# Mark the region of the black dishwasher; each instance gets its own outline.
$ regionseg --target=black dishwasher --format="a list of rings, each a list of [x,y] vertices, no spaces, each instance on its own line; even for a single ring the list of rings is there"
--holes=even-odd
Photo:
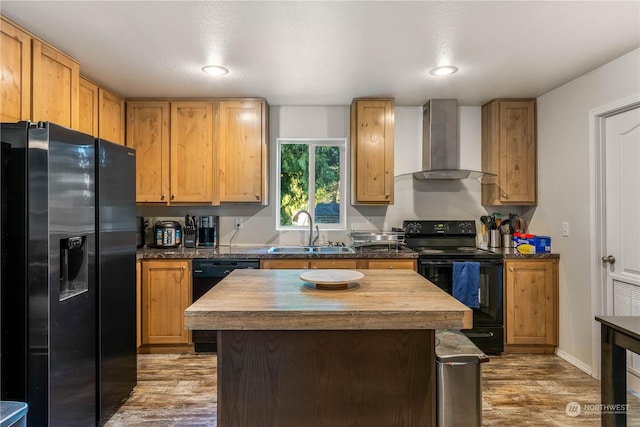
[[[192,280],[192,302],[196,301],[235,269],[259,269],[259,260],[253,259],[192,259],[192,266],[193,275]],[[217,349],[217,331],[205,330],[192,330],[192,340],[194,344],[194,350],[197,352],[215,352]]]

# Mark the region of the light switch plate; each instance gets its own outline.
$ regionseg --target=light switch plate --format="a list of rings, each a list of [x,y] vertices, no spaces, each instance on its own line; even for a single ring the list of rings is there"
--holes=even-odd
[[[567,222],[563,222],[562,225],[562,236],[567,237],[569,237],[569,223]]]

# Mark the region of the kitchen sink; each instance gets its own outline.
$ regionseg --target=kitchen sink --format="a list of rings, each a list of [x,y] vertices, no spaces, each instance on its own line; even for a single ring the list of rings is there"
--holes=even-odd
[[[352,253],[355,251],[351,247],[337,246],[319,246],[317,247],[311,247],[310,250],[311,252],[321,254],[333,254],[348,253]]]
[[[267,253],[280,254],[334,254],[353,253],[354,251],[351,247],[337,246],[275,246],[268,249]]]

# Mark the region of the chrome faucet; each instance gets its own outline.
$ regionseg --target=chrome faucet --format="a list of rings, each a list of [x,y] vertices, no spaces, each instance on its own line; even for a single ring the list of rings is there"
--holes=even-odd
[[[314,239],[313,234],[313,220],[311,215],[308,211],[304,210],[299,210],[294,216],[292,221],[297,222],[300,214],[305,214],[308,216],[309,220],[309,246],[314,246],[319,237],[319,230],[317,224],[316,227],[316,236]]]

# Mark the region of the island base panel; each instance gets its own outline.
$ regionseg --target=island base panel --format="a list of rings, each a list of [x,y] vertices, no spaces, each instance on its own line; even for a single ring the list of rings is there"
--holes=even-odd
[[[305,427],[374,426],[435,426],[435,379],[434,330],[387,330],[359,331],[218,331],[218,427],[251,426]]]

